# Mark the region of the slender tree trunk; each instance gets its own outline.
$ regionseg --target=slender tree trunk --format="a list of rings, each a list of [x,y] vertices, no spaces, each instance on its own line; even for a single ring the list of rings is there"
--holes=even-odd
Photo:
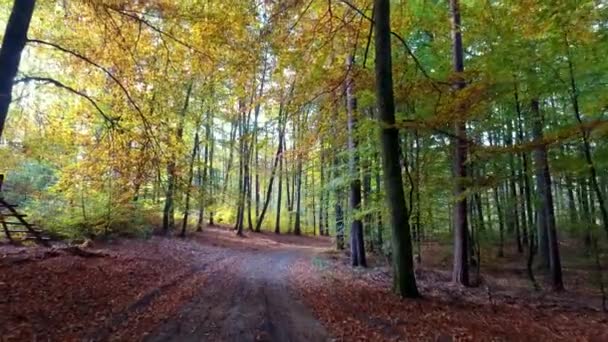
[[[311,207],[313,221],[312,222],[313,232],[313,236],[316,235],[316,192],[315,183],[314,164],[314,160],[312,164],[312,166],[313,172],[310,173],[311,183],[312,189],[311,187],[312,203],[312,209]]]
[[[323,143],[321,140],[320,164],[320,187],[319,210],[319,235],[324,235],[325,231],[324,223],[324,215],[328,214],[324,212],[325,202],[325,169],[324,165],[325,159],[325,151],[323,148]]]
[[[522,177],[524,200],[527,217],[525,226],[528,226],[529,236],[533,235],[532,228],[534,225],[534,218],[532,200],[532,190],[530,185],[529,162],[529,154],[523,151],[520,156],[522,165]],[[517,84],[515,84],[515,98],[518,120],[518,136],[520,144],[526,143],[526,135],[524,129],[524,120],[521,109],[521,105],[519,99],[519,94]],[[538,249],[536,244],[529,244],[529,246],[534,246],[534,248]]]
[[[494,194],[494,199],[495,205],[497,212],[499,227],[499,244],[498,257],[504,257],[504,231],[503,214],[500,202],[498,189],[499,188],[495,187],[493,188]]]
[[[415,149],[414,153],[415,175],[414,179],[415,183],[413,184],[415,193],[414,193],[416,204],[415,218],[416,232],[417,260],[418,264],[422,262],[422,238],[421,211],[421,180],[420,158],[421,142],[418,130],[414,130],[414,137]]]
[[[0,139],[2,136],[4,127],[12,97],[13,83],[18,71],[22,53],[27,41],[27,35],[34,10],[36,2],[35,0],[14,0],[11,12],[6,28],[0,52]]]
[[[280,234],[280,229],[281,207],[282,203],[283,181],[283,153],[281,153],[279,157],[279,178],[277,198],[276,220],[275,221],[275,232],[276,234]]]
[[[163,234],[167,234],[169,230],[175,228],[175,221],[174,214],[175,216],[174,199],[175,191],[177,180],[177,173],[176,156],[174,152],[167,167],[168,179],[164,210],[163,211]],[[185,118],[188,108],[193,85],[193,82],[190,82],[187,89],[185,101],[180,117],[176,133],[177,137],[177,141],[181,142],[183,135],[183,127]]]
[[[365,231],[364,237],[368,242],[369,250],[373,253],[375,250],[375,240],[373,236],[373,226],[372,222],[373,220],[372,209],[373,211],[372,195],[371,184],[372,186],[371,169],[371,163],[369,158],[365,158],[367,159],[363,165],[363,202],[365,206],[366,213],[364,217],[364,223]]]
[[[553,203],[553,198],[551,190],[551,178],[548,161],[546,147],[543,141],[544,137],[543,132],[543,121],[539,106],[539,102],[535,98],[531,105],[532,113],[534,118],[533,123],[533,137],[537,141],[538,145],[534,152],[534,156],[539,197],[539,204],[538,217],[539,231],[547,236],[549,248],[549,263],[551,274],[551,279],[554,290],[562,290],[563,288],[561,263],[560,256],[558,238],[555,223],[555,219]]]
[[[188,181],[186,185],[185,201],[184,208],[184,214],[182,223],[182,227],[180,235],[181,237],[185,237],[188,224],[190,207],[189,208],[190,200],[190,196],[194,175],[194,165],[199,148],[199,132],[197,126],[197,130],[195,134],[194,144],[191,155],[188,173]]]
[[[376,202],[379,203],[382,197],[382,189],[380,167],[379,163],[380,163],[378,154],[376,152],[374,159],[377,166],[375,169],[375,179],[376,187],[375,192],[376,198]],[[379,209],[377,213],[376,220],[376,234],[377,244],[379,247],[380,251],[382,251],[384,242],[383,237],[383,230],[382,209]]]
[[[570,224],[575,225],[578,221],[578,214],[576,206],[576,203],[574,195],[574,188],[572,179],[570,176],[566,176],[565,179],[567,195],[568,206],[569,212],[569,218]]]
[[[354,68],[355,61],[353,56],[349,56],[347,60],[347,66],[350,71],[347,78],[346,91],[347,100],[348,128],[349,165],[351,181],[350,186],[350,208],[353,214],[353,218],[351,226],[351,260],[352,266],[358,266],[367,267],[365,255],[363,223],[358,214],[361,209],[362,196],[361,191],[362,184],[360,179],[359,160],[357,149],[358,143],[355,136],[357,128],[357,100],[355,96],[354,84],[354,80],[351,75]]]
[[[600,185],[599,186],[597,171],[593,159],[589,140],[590,136],[589,130],[585,129],[580,110],[578,89],[574,75],[574,66],[570,55],[569,46],[567,43],[568,53],[568,61],[571,90],[571,96],[575,117],[580,127],[583,146],[583,153],[589,173],[589,179],[592,190],[594,191],[598,202],[604,230],[607,235],[608,233],[608,211],[606,207],[605,200]]]
[[[303,169],[301,157],[298,155],[297,167],[296,165],[297,170],[296,179],[297,179],[297,183],[294,196],[295,198],[297,195],[296,206],[295,220],[294,229],[294,235],[301,235],[302,231],[301,228],[301,213],[302,181],[302,169]]]
[[[510,176],[507,182],[508,191],[507,192],[507,214],[507,229],[510,234],[515,233],[515,240],[518,253],[523,253],[523,248],[520,230],[518,208],[518,197],[516,183],[516,168],[513,154],[508,155],[508,161]],[[506,127],[508,128],[504,132],[504,141],[507,148],[513,148],[512,123],[510,119],[508,119]]]
[[[227,194],[228,187],[230,182],[230,172],[232,168],[234,152],[234,148],[236,143],[236,135],[240,128],[240,118],[231,122],[231,128],[229,142],[229,152],[228,159],[226,163],[226,168],[224,176],[222,195],[225,197]],[[241,167],[238,169],[241,170]],[[240,184],[239,187],[240,190]]]
[[[588,251],[591,246],[591,239],[592,241],[591,232],[591,228],[593,224],[591,217],[591,213],[588,193],[587,184],[587,177],[579,182],[579,200],[581,209],[582,223],[585,226],[584,239],[585,246]]]
[[[238,236],[243,236],[244,207],[245,203],[246,185],[246,178],[247,174],[245,171],[246,158],[245,143],[245,127],[246,123],[244,110],[244,106],[241,99],[239,102],[239,128],[238,126],[239,134],[239,151],[240,156],[239,161],[239,185],[237,217],[237,221],[235,227]]]
[[[208,178],[209,180],[209,167],[211,135],[211,123],[212,119],[211,110],[208,110],[207,115],[205,126],[205,138],[204,159],[204,163],[201,177],[199,185],[200,192],[199,203],[199,215],[197,225],[197,231],[200,232],[203,230],[204,220],[204,211],[209,199],[211,198],[211,194],[208,190],[210,189]]]
[[[454,206],[454,250],[453,281],[464,286],[469,286],[469,276],[468,253],[469,249],[468,232],[467,202],[466,195],[465,180],[467,176],[466,163],[468,151],[468,147],[466,141],[467,134],[466,129],[466,120],[457,118],[454,128],[456,139],[454,139],[454,149],[453,172],[455,180],[454,195],[456,199]],[[452,19],[453,57],[454,70],[458,75],[458,79],[454,85],[456,92],[460,91],[466,86],[461,74],[464,70],[464,65],[459,0],[450,0],[450,7]],[[458,113],[458,115],[463,115],[466,113]]]
[[[264,205],[263,203],[261,214],[257,217],[255,231],[260,232],[264,220],[265,214],[270,203],[273,185],[277,169],[278,164],[282,157],[283,149],[284,129],[282,123],[282,117],[283,107],[282,102],[279,111],[278,133],[279,139],[278,146],[274,161],[266,194]],[[282,187],[281,180],[279,180],[279,193]],[[278,223],[275,227],[275,232],[278,232]],[[279,205],[280,203],[280,192],[279,194]],[[280,206],[278,210],[280,213]]]
[[[344,235],[345,231],[344,222],[344,213],[342,205],[343,202],[342,197],[342,189],[336,186],[334,193],[334,207],[335,223],[336,245],[337,250],[343,250],[345,247]],[[336,105],[333,114],[333,119],[334,123],[333,128],[333,152],[334,156],[333,161],[333,180],[340,178],[340,160],[338,156],[339,152],[340,146],[337,142],[337,134],[338,136],[337,128],[340,124],[338,121],[338,109]]]
[[[381,137],[386,198],[392,220],[393,242],[394,292],[403,297],[418,297],[419,293],[416,284],[413,261],[412,245],[409,218],[410,214],[406,204],[400,165],[399,136],[395,123],[395,114],[392,71],[391,34],[390,23],[390,0],[374,0],[375,10],[374,16],[376,25],[375,44],[376,63],[375,67],[378,113],[381,129]]]
[[[208,139],[207,143],[210,149],[208,156],[208,180],[207,184],[208,190],[208,198],[212,205],[215,200],[214,198],[215,192],[214,194],[215,180],[214,165],[215,143],[213,132],[211,132],[211,128],[213,124],[213,116],[210,116],[208,124],[210,133],[207,139]],[[214,225],[214,218],[213,205],[209,209],[209,219],[208,223],[210,227]]]

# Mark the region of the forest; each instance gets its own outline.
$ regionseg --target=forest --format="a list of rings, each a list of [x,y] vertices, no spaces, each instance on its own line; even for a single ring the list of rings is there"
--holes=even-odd
[[[136,0],[0,0],[0,294],[0,340],[297,341],[608,340],[608,29],[607,0]]]

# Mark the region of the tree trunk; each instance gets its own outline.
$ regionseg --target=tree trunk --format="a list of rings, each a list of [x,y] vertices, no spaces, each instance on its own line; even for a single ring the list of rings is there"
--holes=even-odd
[[[551,183],[551,179],[546,148],[543,141],[544,137],[543,132],[543,121],[539,106],[538,100],[534,99],[531,104],[532,114],[534,118],[533,123],[533,136],[539,146],[534,150],[534,155],[537,183],[539,195],[539,204],[538,217],[539,233],[546,234],[549,250],[549,263],[551,274],[551,278],[553,289],[558,291],[563,289],[561,262],[560,258],[558,238],[556,230]]]
[[[235,230],[237,230],[237,236],[243,236],[244,202],[246,190],[246,184],[245,180],[246,176],[245,167],[245,160],[246,156],[245,149],[245,115],[242,100],[239,100],[239,125],[238,129],[239,133],[239,152],[240,156],[239,161],[239,188],[237,210],[237,220],[235,226]]]
[[[384,245],[383,236],[383,226],[382,213],[383,215],[382,209],[379,209],[376,218],[376,234],[377,244],[381,252],[383,251],[383,243]],[[374,159],[377,165],[375,169],[375,179],[376,187],[375,191],[376,199],[377,203],[380,203],[380,199],[382,198],[382,189],[380,167],[378,158],[378,154],[376,152]]]
[[[266,212],[270,202],[272,191],[274,181],[277,169],[278,164],[282,157],[283,148],[284,130],[282,123],[283,102],[281,103],[279,111],[278,130],[279,139],[278,146],[274,161],[266,194],[264,203],[262,209],[261,214],[257,217],[255,231],[260,232]],[[279,180],[279,193],[282,187],[281,180]],[[278,233],[278,223],[275,227],[275,232]],[[280,193],[279,195],[279,205],[280,203]],[[280,206],[278,210],[280,213]]]
[[[325,159],[325,151],[323,148],[323,143],[321,140],[320,164],[320,188],[319,211],[319,235],[323,236],[325,232],[324,221],[324,215],[328,214],[324,212],[325,202],[325,169],[324,165]]]
[[[343,250],[345,247],[344,234],[345,230],[344,223],[344,213],[342,205],[343,201],[341,188],[336,185],[334,193],[334,206],[335,224],[336,246],[337,250]],[[340,147],[337,141],[337,134],[338,136],[337,128],[341,123],[338,122],[338,109],[336,105],[333,112],[333,117],[334,125],[332,125],[333,131],[333,165],[333,178],[334,180],[340,177],[340,160],[338,156]]]
[[[228,187],[230,182],[230,172],[232,169],[233,160],[234,152],[234,147],[236,143],[236,134],[239,129],[240,125],[240,118],[231,122],[231,128],[229,141],[229,152],[228,159],[226,163],[226,168],[224,177],[222,194],[224,198],[227,194]],[[240,184],[239,187],[240,189]]]
[[[583,146],[583,153],[589,173],[589,179],[592,190],[594,191],[598,202],[604,230],[608,236],[608,212],[602,191],[598,181],[597,171],[592,156],[591,147],[589,142],[590,134],[589,130],[585,129],[580,110],[578,89],[574,75],[574,67],[569,50],[569,46],[567,43],[568,51],[568,61],[572,101],[575,117],[580,127]]]
[[[215,176],[214,169],[215,140],[212,132],[210,132],[207,143],[210,147],[208,162],[208,180],[207,184],[208,188],[208,198],[212,205],[215,200],[214,197]],[[209,226],[214,226],[214,217],[213,206],[209,210]],[[211,127],[213,124],[213,116],[210,116],[208,125],[211,131]]]
[[[520,156],[522,164],[522,176],[523,190],[526,213],[527,214],[525,227],[527,225],[530,236],[534,235],[532,231],[534,224],[534,218],[532,200],[532,190],[530,185],[529,164],[529,154],[523,151]],[[522,115],[517,84],[515,84],[515,98],[518,120],[518,136],[520,144],[526,144],[526,135],[524,132],[524,119]],[[527,243],[529,246],[533,246],[538,249],[536,244]]]
[[[283,185],[283,155],[282,152],[279,158],[279,178],[277,198],[277,208],[275,224],[275,232],[276,234],[280,234],[280,224],[281,212]]]
[[[421,142],[418,130],[414,130],[414,140],[415,144],[414,159],[415,170],[414,185],[413,183],[416,204],[415,219],[415,225],[417,253],[417,262],[420,263],[422,262],[422,238],[421,211],[421,193],[420,189],[421,185],[420,152],[421,148]]]
[[[295,188],[296,193],[293,194],[295,198],[297,195],[296,206],[295,220],[294,229],[294,235],[301,235],[302,231],[301,228],[301,198],[302,190],[301,192],[302,186],[302,169],[303,169],[301,157],[298,155],[297,167],[296,182],[297,180],[296,190]]]
[[[359,212],[361,209],[361,202],[362,198],[361,189],[362,186],[360,178],[359,159],[357,148],[358,143],[355,136],[357,128],[357,102],[354,91],[354,80],[351,75],[355,64],[353,56],[349,56],[347,60],[347,66],[350,71],[346,81],[347,110],[348,118],[348,135],[349,165],[351,182],[350,183],[350,208],[352,212],[353,218],[351,226],[351,238],[350,242],[351,252],[351,262],[354,267],[359,266],[366,267],[367,265],[365,256],[363,223],[359,216]]]
[[[375,10],[374,16],[376,25],[375,44],[376,66],[375,64],[377,102],[378,106],[378,115],[380,123],[386,199],[390,211],[393,235],[393,268],[394,292],[403,297],[419,297],[414,271],[411,235],[409,221],[410,214],[406,205],[400,163],[399,138],[398,131],[395,125],[395,114],[392,71],[392,64],[390,18],[390,0],[374,0]]]
[[[519,168],[519,184],[520,196],[524,197],[517,202],[520,202],[521,220],[520,219],[523,235],[523,244],[527,246],[532,246],[528,243],[529,235],[528,231],[532,229],[533,222],[529,184],[528,167],[528,156],[526,152],[521,152],[520,156],[521,168]],[[517,83],[514,83],[514,96],[516,107],[517,119],[516,117],[517,133],[517,142],[522,145],[525,144],[524,125],[522,114],[521,105],[519,98],[519,93]]]
[[[177,180],[177,172],[176,157],[175,152],[171,155],[171,160],[167,166],[168,180],[165,202],[163,213],[163,234],[167,234],[170,229],[174,229],[175,225],[174,213],[175,215],[174,200],[175,191]],[[185,118],[188,108],[193,85],[193,82],[190,82],[187,89],[186,97],[179,121],[176,134],[178,142],[181,142],[183,135],[183,127]]]
[[[467,176],[466,163],[468,151],[468,147],[466,141],[467,134],[466,129],[466,120],[462,119],[456,119],[454,126],[454,131],[457,139],[454,139],[454,148],[453,175],[455,179],[454,195],[456,202],[453,209],[454,225],[454,256],[453,273],[452,277],[454,282],[465,286],[469,286],[469,279],[468,250],[469,252],[467,205],[465,181]],[[464,70],[464,64],[459,3],[459,0],[450,0],[450,7],[452,19],[453,57],[454,70],[458,77],[454,84],[454,88],[457,92],[461,90],[466,86],[461,74]],[[465,113],[458,113],[459,116]]]
[[[587,178],[583,178],[579,183],[579,200],[581,209],[582,223],[585,227],[584,239],[585,247],[587,247],[587,251],[591,246],[591,239],[592,241],[591,232],[591,228],[593,224],[591,217],[591,213],[588,193],[587,184]]]
[[[4,127],[12,97],[12,91],[15,77],[18,71],[22,53],[27,41],[27,35],[34,10],[36,2],[35,0],[14,0],[11,12],[6,28],[0,52],[0,139],[2,136]]]
[[[568,207],[569,215],[569,220],[571,225],[576,225],[578,221],[578,214],[576,206],[576,203],[574,195],[574,189],[573,182],[571,177],[567,175],[565,178],[565,183],[567,194]]]
[[[211,132],[211,125],[212,121],[211,110],[208,110],[207,115],[205,126],[205,140],[204,161],[202,173],[199,185],[200,196],[199,199],[199,215],[197,225],[197,231],[200,232],[203,230],[204,220],[204,212],[205,208],[209,201],[207,200],[211,198],[211,194],[208,190],[210,189],[208,178],[209,180],[209,162],[210,156]]]
[[[194,143],[191,155],[189,168],[188,173],[188,181],[186,185],[185,201],[184,208],[184,214],[182,223],[182,227],[180,235],[181,237],[185,237],[189,218],[190,193],[194,175],[194,165],[199,148],[199,136],[198,125],[195,136]]]
[[[513,154],[509,154],[508,161],[510,177],[507,181],[507,209],[506,207],[507,213],[506,219],[507,227],[507,231],[511,234],[515,233],[515,240],[518,253],[523,253],[523,248],[519,225],[518,202],[518,197],[516,183],[516,168]],[[505,147],[509,148],[513,148],[512,128],[513,128],[511,120],[509,119],[506,125],[507,128],[504,132],[504,139]]]

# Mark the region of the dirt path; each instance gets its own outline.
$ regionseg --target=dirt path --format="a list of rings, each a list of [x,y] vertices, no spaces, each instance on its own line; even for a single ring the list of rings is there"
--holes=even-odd
[[[328,341],[327,333],[322,325],[313,318],[312,312],[297,299],[289,285],[288,278],[289,268],[297,262],[311,258],[314,253],[314,248],[270,240],[267,235],[255,236],[243,240],[242,245],[227,237],[224,232],[216,231],[216,235],[212,253],[226,257],[213,267],[205,285],[192,300],[181,308],[177,314],[167,320],[145,339],[148,341]]]
[[[490,297],[484,287],[465,289],[452,286],[449,275],[433,269],[418,269],[417,274],[419,288],[425,297],[414,300],[400,300],[390,291],[392,278],[387,268],[381,265],[364,270],[352,270],[344,253],[326,253],[332,246],[330,240],[263,233],[237,238],[232,230],[213,228],[184,239],[173,237],[153,237],[148,240],[120,240],[107,244],[97,243],[91,250],[101,252],[103,257],[88,258],[41,248],[20,248],[0,245],[0,341],[259,341],[328,341],[330,333],[343,341],[448,340],[575,340],[608,341],[608,317],[601,312],[567,304],[562,298],[576,297],[573,292],[566,292],[548,302],[535,293],[503,295],[494,287]]]
[[[0,322],[0,341],[28,341],[32,340],[65,341],[85,340],[91,341],[327,341],[327,332],[314,318],[311,311],[299,301],[290,285],[290,268],[297,263],[310,263],[311,258],[329,247],[329,241],[318,238],[296,237],[269,233],[249,234],[244,238],[237,238],[231,229],[210,228],[204,232],[191,235],[187,239],[155,237],[148,240],[120,240],[113,243],[95,245],[94,250],[102,252],[104,257],[88,258],[41,248],[20,248],[0,245]]]

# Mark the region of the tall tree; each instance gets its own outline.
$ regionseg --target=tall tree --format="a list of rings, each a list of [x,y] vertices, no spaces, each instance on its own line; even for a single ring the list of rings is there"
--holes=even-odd
[[[277,150],[273,164],[264,203],[262,207],[262,211],[257,218],[256,223],[255,231],[260,232],[268,206],[269,206],[272,192],[275,176],[277,172],[277,168],[282,156],[283,150],[284,128],[282,123],[283,111],[283,104],[281,103],[279,111],[278,124],[278,132],[279,140]],[[280,184],[279,191],[281,191],[282,184]],[[279,226],[276,224],[275,228]],[[279,232],[278,230],[274,232]],[[281,183],[281,180],[278,181]],[[280,203],[280,197],[279,200]]]
[[[353,214],[350,234],[351,234],[350,244],[351,250],[351,262],[353,266],[361,266],[366,267],[367,265],[365,254],[363,223],[359,215],[361,208],[362,195],[361,190],[362,185],[360,177],[357,136],[357,101],[355,96],[354,81],[352,75],[355,65],[354,56],[347,57],[347,63],[349,76],[346,80],[347,111],[348,119],[348,144],[349,154],[350,184],[350,208]]]
[[[537,215],[539,234],[546,234],[547,238],[549,253],[549,263],[551,275],[551,280],[553,288],[558,291],[563,289],[562,272],[558,238],[556,228],[551,181],[547,152],[544,140],[543,127],[543,119],[538,99],[533,99],[531,103],[531,108],[533,116],[533,120],[532,129],[533,137],[536,141],[536,147],[534,153],[537,186],[539,194],[539,206]]]
[[[34,10],[36,2],[35,0],[14,0],[12,10],[6,28],[0,52],[0,137],[2,137],[4,127],[12,97],[12,91],[15,77],[18,71],[22,53],[27,41],[27,35]]]
[[[390,0],[374,0],[374,7],[376,62],[375,68],[376,80],[376,91],[379,122],[381,126],[381,138],[385,188],[387,204],[390,212],[393,236],[393,278],[394,292],[403,297],[419,297],[414,271],[411,235],[409,221],[409,210],[406,205],[399,156],[399,134],[396,126],[393,86],[390,17]]]
[[[593,159],[590,141],[589,143],[590,135],[589,130],[585,128],[581,113],[579,99],[579,91],[574,74],[574,63],[570,51],[570,45],[566,37],[566,43],[568,67],[570,84],[570,95],[575,118],[581,130],[582,149],[589,175],[589,182],[597,198],[604,230],[607,235],[608,233],[608,210],[605,202],[604,195],[599,184],[598,179],[597,170]]]
[[[173,152],[167,166],[167,187],[165,199],[165,203],[163,213],[163,234],[167,234],[169,230],[175,228],[175,194],[178,174],[177,173],[177,163],[176,159],[177,157],[175,152]],[[187,113],[193,86],[193,82],[190,82],[187,87],[186,95],[183,107],[180,114],[178,124],[176,131],[176,140],[178,144],[181,143],[183,136],[183,130],[185,117]],[[173,150],[177,147],[173,146]]]
[[[469,247],[467,205],[465,182],[467,177],[467,170],[466,165],[468,150],[467,142],[466,121],[464,118],[465,114],[458,109],[457,117],[454,124],[454,132],[455,138],[453,142],[454,147],[453,162],[453,175],[455,179],[454,191],[455,203],[453,209],[454,231],[454,258],[452,278],[454,282],[465,286],[469,286],[469,268],[468,259]],[[450,6],[452,23],[453,63],[454,72],[457,74],[454,84],[454,88],[458,97],[458,92],[465,88],[465,82],[463,78],[464,64],[460,10],[459,4],[459,0],[450,0]]]

